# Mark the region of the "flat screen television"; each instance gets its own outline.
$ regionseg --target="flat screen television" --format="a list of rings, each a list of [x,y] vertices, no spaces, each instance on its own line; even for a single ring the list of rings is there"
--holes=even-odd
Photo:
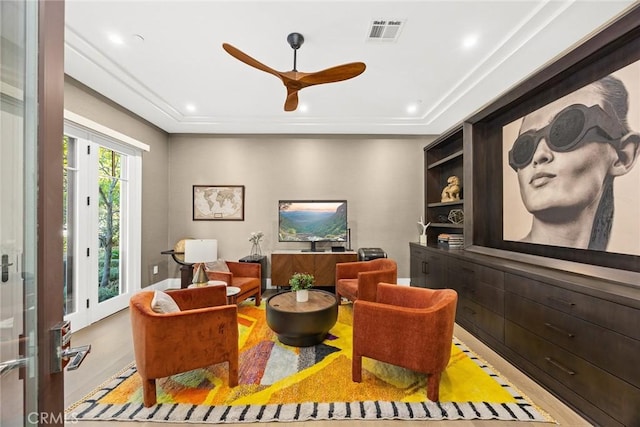
[[[316,242],[347,242],[347,200],[279,200],[278,205],[278,213],[279,225],[278,234],[279,242],[311,242],[311,248],[302,251],[323,251],[316,248]]]

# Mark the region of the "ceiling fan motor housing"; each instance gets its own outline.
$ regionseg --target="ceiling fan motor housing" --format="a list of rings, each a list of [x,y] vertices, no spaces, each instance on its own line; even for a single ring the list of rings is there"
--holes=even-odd
[[[295,50],[299,49],[302,45],[304,42],[304,37],[299,33],[294,32],[294,33],[289,34],[287,38],[287,41],[291,47]]]

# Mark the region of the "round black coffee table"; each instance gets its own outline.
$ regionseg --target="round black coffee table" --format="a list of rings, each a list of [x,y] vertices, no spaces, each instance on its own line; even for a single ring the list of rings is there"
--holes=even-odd
[[[334,326],[337,320],[338,310],[337,300],[334,294],[324,291],[310,289],[308,302],[297,302],[295,292],[290,291],[277,294],[268,298],[266,305],[266,320],[269,327],[277,334],[280,341],[284,344],[299,347],[313,346],[322,342],[330,329]]]

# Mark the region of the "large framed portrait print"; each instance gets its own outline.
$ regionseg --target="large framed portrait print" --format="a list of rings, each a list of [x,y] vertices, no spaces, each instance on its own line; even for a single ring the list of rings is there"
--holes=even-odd
[[[640,140],[640,60],[583,86],[507,124],[502,128],[503,216],[503,240],[632,255],[640,255]]]
[[[636,8],[553,62],[543,67],[464,121],[466,186],[465,208],[472,212],[471,221],[465,221],[465,239],[471,238],[468,250],[516,259],[548,267],[635,285],[640,271],[640,28],[638,22],[640,8]]]

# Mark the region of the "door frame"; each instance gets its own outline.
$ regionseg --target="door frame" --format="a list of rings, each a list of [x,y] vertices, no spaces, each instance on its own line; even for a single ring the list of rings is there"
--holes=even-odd
[[[64,372],[52,373],[50,363],[53,356],[53,347],[51,329],[63,320],[63,267],[62,263],[63,251],[62,229],[63,225],[63,189],[62,152],[64,93],[64,27],[65,17],[64,0],[38,0],[38,23],[38,168],[37,221],[38,225],[37,238],[37,271],[36,275],[38,352],[38,403],[39,421],[44,421],[47,416],[47,424],[53,426],[64,426]]]

